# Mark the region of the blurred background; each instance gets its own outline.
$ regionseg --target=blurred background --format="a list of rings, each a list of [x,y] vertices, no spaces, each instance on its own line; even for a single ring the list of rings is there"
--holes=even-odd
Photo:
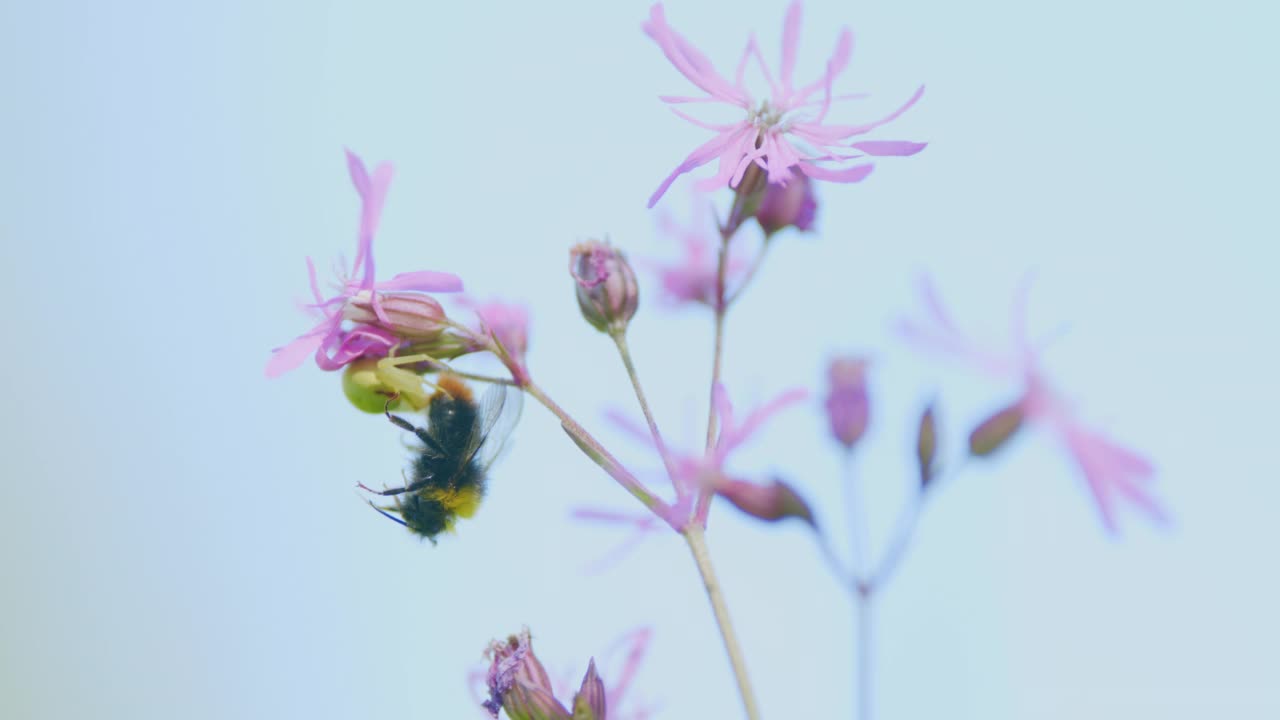
[[[628,532],[570,519],[574,506],[634,511],[632,501],[570,445],[549,414],[530,401],[480,514],[432,548],[369,510],[354,484],[394,484],[408,459],[398,431],[347,406],[337,380],[309,365],[273,382],[262,377],[269,350],[307,329],[305,258],[352,257],[357,211],[341,148],[397,165],[376,249],[382,273],[434,268],[459,273],[474,296],[527,302],[532,310],[530,367],[545,389],[642,473],[659,463],[602,420],[607,407],[638,412],[610,343],[579,319],[565,265],[569,244],[606,233],[636,258],[677,258],[678,243],[659,236],[644,200],[667,172],[708,135],[670,114],[655,97],[692,90],[640,30],[645,2],[548,4],[362,2],[76,3],[0,3],[0,122],[8,150],[0,174],[0,242],[11,321],[4,356],[0,716],[16,718],[481,718],[468,682],[488,641],[529,625],[549,670],[576,681],[592,654],[617,673],[616,640],[641,625],[654,633],[632,696],[667,718],[738,718],[739,700],[696,573],[679,537],[659,532],[602,571],[591,571]],[[966,330],[1001,341],[1014,288],[1034,270],[1029,316],[1054,382],[1092,425],[1154,460],[1169,527],[1125,514],[1117,537],[1104,532],[1080,474],[1051,437],[1033,433],[942,487],[878,613],[878,718],[1280,717],[1275,437],[1277,334],[1275,9],[1265,2],[807,2],[797,76],[819,74],[842,24],[856,31],[854,60],[837,91],[872,91],[885,108],[926,82],[924,100],[877,137],[931,142],[918,157],[884,161],[864,184],[820,186],[819,234],[784,236],[728,324],[725,381],[743,409],[796,385],[815,392],[810,404],[785,411],[733,463],[744,476],[784,475],[805,492],[837,541],[846,537],[837,455],[819,407],[827,360],[838,351],[870,354],[874,420],[856,466],[882,539],[912,481],[913,422],[928,399],[938,398],[945,453],[958,453],[971,424],[1018,390],[922,357],[893,338],[891,320],[915,307],[914,278],[929,272]],[[760,526],[719,505],[708,536],[767,718],[852,717],[852,609],[800,525]],[[665,432],[674,444],[694,447],[703,430],[711,335],[707,312],[663,310],[648,274],[630,343]],[[668,20],[727,70],[752,30],[775,63],[785,3],[670,2]],[[678,218],[689,216],[688,184],[678,183],[662,204]]]

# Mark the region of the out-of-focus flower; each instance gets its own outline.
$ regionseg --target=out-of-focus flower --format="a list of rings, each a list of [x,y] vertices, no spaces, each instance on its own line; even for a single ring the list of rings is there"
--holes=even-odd
[[[801,3],[791,3],[783,25],[781,63],[776,77],[766,65],[754,36],[749,39],[732,82],[722,76],[702,53],[666,23],[662,4],[655,4],[643,28],[677,70],[706,95],[694,97],[662,96],[662,100],[671,105],[687,103],[723,103],[740,109],[744,115],[736,122],[717,124],[704,122],[672,106],[672,111],[685,120],[717,134],[690,153],[661,184],[648,201],[652,208],[678,176],[718,159],[718,173],[699,182],[699,188],[737,187],[752,164],[765,171],[769,184],[784,184],[793,179],[795,171],[817,180],[848,183],[862,181],[873,169],[872,163],[843,164],[869,156],[911,156],[926,147],[923,143],[900,141],[856,141],[858,137],[897,118],[921,98],[923,85],[900,107],[879,120],[853,125],[825,124],[832,102],[864,96],[832,96],[832,83],[848,66],[853,42],[849,29],[842,29],[822,77],[798,88],[793,84],[801,15]],[[747,64],[754,58],[771,90],[767,98],[757,98],[748,91],[743,82]]]
[[[585,319],[600,332],[615,333],[624,331],[638,308],[638,286],[635,273],[624,254],[606,242],[590,240],[574,246],[570,252],[570,272],[575,282],[578,304]]]
[[[420,293],[461,291],[462,285],[460,278],[448,273],[425,271],[398,274],[388,281],[377,282],[372,245],[393,171],[389,163],[378,164],[371,176],[359,157],[347,150],[346,156],[351,179],[362,201],[356,256],[350,274],[343,273],[337,294],[325,299],[320,292],[313,263],[309,257],[307,263],[314,303],[308,306],[324,317],[315,327],[284,346],[275,349],[266,367],[267,377],[276,377],[297,367],[312,353],[321,370],[336,370],[361,357],[384,357],[403,341],[434,339],[444,332],[443,314],[434,300]],[[344,320],[356,325],[344,330]]]
[[[755,213],[756,220],[768,236],[788,227],[793,227],[804,233],[811,229],[816,216],[817,204],[811,180],[805,175],[800,175],[786,184],[771,184],[765,189]]]
[[[866,379],[867,362],[865,358],[845,356],[833,359],[828,369],[829,389],[825,404],[831,431],[834,438],[848,450],[852,450],[867,430],[869,419],[869,402]]]
[[[533,653],[529,631],[525,629],[505,640],[492,643],[486,652],[491,664],[485,677],[489,698],[481,704],[495,719],[503,709],[511,720],[607,720],[609,716],[617,720],[645,720],[647,711],[619,712],[625,693],[633,679],[648,643],[650,631],[643,629],[632,633],[626,638],[629,648],[617,682],[611,687],[607,686],[599,675],[594,658],[589,661],[587,671],[568,709],[556,699],[552,681],[542,664]]]
[[[970,437],[971,450],[978,455],[994,452],[1022,427],[1036,425],[1050,430],[1063,444],[1079,468],[1093,496],[1103,523],[1109,531],[1116,531],[1118,506],[1123,502],[1134,506],[1156,522],[1165,521],[1165,513],[1150,491],[1155,469],[1147,459],[1117,444],[1077,419],[1068,401],[1049,384],[1040,365],[1038,356],[1027,336],[1025,319],[1027,286],[1021,288],[1012,305],[1013,351],[1006,353],[992,352],[966,337],[950,318],[928,277],[921,277],[920,289],[925,308],[924,319],[904,318],[898,322],[898,331],[907,340],[920,348],[951,356],[993,376],[1021,381],[1023,388],[1020,398],[983,422]]]
[[[719,238],[714,235],[714,227],[705,198],[695,197],[691,222],[687,225],[680,224],[668,213],[660,210],[658,214],[658,227],[660,234],[678,240],[683,247],[683,256],[672,262],[648,261],[648,265],[656,271],[661,285],[660,300],[668,305],[675,306],[691,303],[703,304],[713,308],[716,304],[716,293]],[[731,246],[725,269],[726,295],[731,295],[744,278],[748,268],[748,262],[742,257],[735,244]]]
[[[529,377],[525,360],[529,345],[529,311],[524,305],[494,300],[479,302],[469,298],[462,298],[460,303],[470,308],[476,313],[480,323],[479,334],[490,346],[494,340],[500,347],[491,347],[511,372],[515,381],[522,385],[528,381]]]
[[[701,453],[684,453],[669,449],[665,464],[670,469],[676,500],[665,519],[672,528],[681,531],[691,522],[705,523],[707,507],[704,503],[694,514],[695,502],[701,492],[717,492],[735,482],[747,482],[726,469],[727,461],[732,453],[746,444],[768,419],[785,408],[803,401],[808,394],[804,389],[796,388],[784,392],[764,405],[754,409],[739,423],[723,384],[717,384],[712,394],[719,425],[717,439],[710,449]],[[621,428],[652,448],[653,442],[649,433],[619,413],[609,412],[610,419]],[[750,491],[740,488],[746,502],[750,503],[758,498],[745,498]]]

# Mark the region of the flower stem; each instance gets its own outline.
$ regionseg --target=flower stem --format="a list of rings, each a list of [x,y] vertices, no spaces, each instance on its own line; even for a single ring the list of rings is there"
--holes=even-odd
[[[746,715],[747,720],[760,720],[760,714],[746,667],[744,658],[730,619],[726,603],[708,553],[704,531],[699,523],[689,523],[682,531],[697,566],[710,602],[736,679]]]
[[[857,592],[857,628],[856,632],[857,654],[857,712],[856,716],[858,720],[871,720],[873,713],[872,693],[873,679],[873,661],[874,657],[873,636],[874,626],[873,607],[874,591],[869,587],[864,587]]]
[[[654,443],[660,455],[669,476],[676,488],[678,494],[683,491],[676,483],[676,474],[672,465],[671,459],[649,405],[638,376],[625,336],[625,331],[618,331],[610,334],[615,343],[631,382],[636,396],[649,428]]]
[[[536,399],[559,419],[563,428],[583,452],[599,465],[625,489],[644,504],[650,511],[669,522],[670,509],[665,502],[649,493],[637,479],[588,432],[557,404],[535,383],[531,379],[523,384],[524,390]]]

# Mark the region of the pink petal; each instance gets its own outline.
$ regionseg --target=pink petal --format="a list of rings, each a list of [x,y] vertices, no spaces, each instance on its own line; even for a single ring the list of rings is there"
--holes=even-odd
[[[771,417],[786,407],[804,401],[808,395],[807,391],[802,388],[794,388],[783,393],[769,402],[751,412],[742,426],[735,431],[735,445],[744,442],[759,429],[761,425]]]
[[[269,378],[275,378],[300,366],[305,360],[309,356],[319,348],[325,338],[326,333],[330,330],[332,323],[326,320],[305,334],[298,337],[284,346],[272,350],[272,355],[265,369],[265,375]]]
[[[390,280],[377,283],[376,289],[384,291],[410,291],[442,293],[447,292],[459,292],[463,290],[463,284],[460,278],[450,273],[431,271],[418,271],[398,274]]]
[[[844,183],[856,183],[866,178],[875,167],[871,164],[861,165],[840,169],[831,169],[818,166],[811,163],[802,161],[798,165],[801,172],[813,179]]]
[[[712,396],[712,400],[721,429],[721,434],[725,433],[727,429],[732,428],[733,424],[733,409],[732,404],[725,387],[722,383],[716,383],[713,389]]]
[[[792,80],[797,51],[802,7],[798,0],[789,5],[784,21],[780,68],[780,80],[783,92],[789,96],[792,91]]]
[[[922,151],[928,144],[905,141],[864,141],[851,144],[851,147],[872,156],[910,156]]]
[[[717,132],[725,132],[740,126],[741,123],[714,124],[703,121],[675,108],[668,109],[679,117],[692,124],[701,128]]]
[[[660,185],[650,198],[647,207],[652,208],[664,194],[677,177],[708,162],[716,155],[722,151],[724,147],[735,140],[741,134],[742,128],[737,133],[729,132],[721,133],[697,148],[689,154],[686,158]],[[747,127],[744,121],[743,130]]]
[[[641,443],[649,447],[653,447],[653,436],[644,428],[620,411],[616,409],[610,408],[604,412],[606,419]]]
[[[659,46],[667,58],[688,80],[701,89],[724,101],[745,106],[745,101],[740,92],[730,86],[726,80],[719,75],[710,61],[695,47],[666,24],[662,5],[659,3],[652,6],[649,20],[641,27]]]
[[[792,100],[795,104],[804,102],[810,94],[817,90],[830,85],[847,67],[853,47],[853,35],[847,28],[842,28],[837,40],[836,46],[826,65],[823,76],[814,82],[800,90]]]

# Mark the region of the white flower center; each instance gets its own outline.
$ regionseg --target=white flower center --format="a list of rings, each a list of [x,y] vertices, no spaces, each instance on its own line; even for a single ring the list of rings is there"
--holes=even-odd
[[[788,109],[774,105],[767,99],[762,99],[752,108],[748,110],[748,122],[762,131],[777,131],[786,132],[790,123],[783,121]]]

